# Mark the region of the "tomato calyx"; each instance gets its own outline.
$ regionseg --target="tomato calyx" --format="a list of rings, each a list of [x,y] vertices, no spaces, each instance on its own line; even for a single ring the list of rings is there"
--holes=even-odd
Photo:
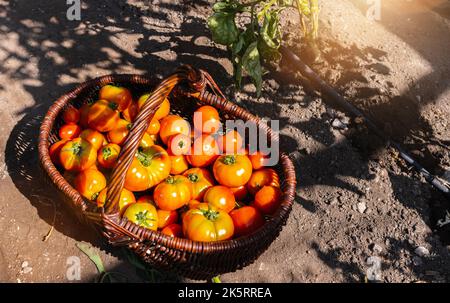
[[[209,208],[206,210],[200,210],[203,216],[209,220],[213,222],[218,219],[219,213],[219,212],[215,210]]]
[[[116,110],[118,108],[118,104],[117,104],[113,102],[109,102],[108,105],[112,110]]]
[[[228,155],[224,156],[221,160],[223,164],[224,163],[226,165],[234,165],[236,162],[236,157],[233,155]]]
[[[102,155],[104,160],[108,160],[112,155],[111,148],[109,147],[107,147],[102,150]]]
[[[173,176],[168,176],[165,180],[166,183],[170,184],[174,184],[175,182],[175,180]]]
[[[146,227],[151,227],[151,225],[149,223],[149,221],[155,221],[155,219],[151,217],[151,216],[147,210],[143,210],[145,211],[141,211],[135,214],[136,219],[136,223],[139,225],[142,225]]]
[[[199,177],[197,174],[189,173],[187,176],[187,177],[190,181],[195,183],[199,181],[200,178]]]
[[[145,152],[143,148],[141,147],[139,147],[136,156],[137,158],[142,165],[146,167],[150,166],[152,161],[151,162],[151,158],[149,154]]]
[[[82,151],[82,147],[80,143],[73,143],[71,149],[73,154],[77,156],[81,155]]]
[[[129,123],[130,124],[127,124],[126,128],[128,129],[126,130],[131,130],[131,129],[133,125],[133,123]]]
[[[100,193],[101,192],[98,192],[96,193],[91,196],[91,200],[93,201],[97,201],[96,200],[98,197]]]

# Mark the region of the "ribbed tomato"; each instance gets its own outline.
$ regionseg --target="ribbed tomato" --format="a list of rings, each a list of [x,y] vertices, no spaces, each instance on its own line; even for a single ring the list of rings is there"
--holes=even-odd
[[[153,117],[153,119],[160,120],[168,115],[169,115],[170,109],[170,103],[168,99],[166,98],[159,107],[156,111]],[[145,102],[150,95],[151,94],[143,94],[139,99],[137,103],[138,105],[139,111],[145,103]]]
[[[169,176],[171,165],[170,158],[167,152],[161,146],[155,145],[147,147],[139,147],[134,159],[126,174],[124,187],[132,191],[143,191],[156,185]]]
[[[206,203],[201,203],[195,208],[189,210],[183,217],[183,234],[189,239],[194,241],[207,242],[225,240],[232,238],[234,233],[234,227],[232,219],[228,213]]]
[[[110,143],[100,148],[97,154],[97,160],[100,166],[104,168],[109,169],[113,168],[117,162],[121,149],[119,145],[112,143]]]
[[[79,123],[82,128],[84,128],[84,129],[89,127],[88,124],[88,116],[90,108],[92,104],[93,103],[85,103],[79,108],[80,118]]]
[[[67,141],[61,149],[60,154],[60,163],[66,170],[71,171],[81,171],[89,168],[94,165],[97,157],[97,152],[95,148],[87,141],[81,138],[76,138],[72,140]]]
[[[125,217],[130,221],[138,225],[148,229],[156,231],[158,227],[158,220],[157,211],[154,205],[147,203],[133,203],[127,207],[124,213],[124,217]]]
[[[179,134],[183,134],[187,136],[190,134],[190,127],[189,122],[185,120],[181,117],[177,115],[169,115],[165,117],[160,121],[160,130],[159,135],[163,143],[167,145],[169,137],[173,135]]]
[[[207,169],[199,168],[191,168],[182,174],[187,177],[191,184],[191,199],[202,200],[207,189],[211,187],[215,184],[214,179],[211,174]]]
[[[74,186],[77,191],[83,196],[89,200],[96,201],[99,194],[106,186],[106,179],[104,175],[99,171],[95,168],[90,168],[80,172],[76,177],[74,181]]]
[[[250,234],[254,232],[264,224],[264,219],[260,212],[254,207],[250,206],[244,206],[234,210],[229,213],[233,221],[234,227],[234,232],[235,236],[242,236]]]
[[[169,155],[171,160],[171,169],[170,174],[175,175],[181,174],[186,171],[189,167],[189,165],[184,155],[172,155],[169,151]]]
[[[92,144],[95,149],[99,150],[102,146],[107,144],[106,140],[102,133],[99,132],[93,129],[85,129],[80,133],[80,137]]]
[[[114,129],[118,123],[120,119],[119,112],[115,109],[117,109],[117,104],[104,100],[99,100],[92,104],[89,109],[87,122],[90,128],[92,128],[101,132],[106,132],[110,131]]]
[[[163,228],[178,221],[178,212],[175,210],[165,210],[159,209],[157,210],[158,218],[158,228],[162,229]]]
[[[219,155],[219,149],[215,140],[213,136],[206,134],[204,134],[199,137],[195,139],[193,144],[191,148],[191,151],[189,155],[187,155],[187,159],[190,164],[195,167],[205,167],[211,164],[216,160]]]
[[[217,142],[220,150],[223,154],[244,154],[243,141],[242,136],[235,130],[231,130],[226,132],[227,133],[217,138]]]
[[[228,213],[233,209],[234,209],[236,205],[236,201],[234,195],[228,187],[220,185],[216,185],[209,188],[205,193],[203,200],[207,203],[211,205]]]
[[[213,168],[213,172],[216,179],[220,184],[230,187],[238,187],[246,184],[249,180],[252,174],[252,165],[250,159],[245,155],[221,155],[214,163]]]
[[[129,105],[132,101],[132,96],[129,90],[123,87],[116,86],[114,85],[109,84],[102,87],[99,92],[99,99],[101,99],[106,100],[115,104],[116,104],[117,110],[120,111],[124,111]]]
[[[124,188],[123,188],[120,194],[119,201],[119,210],[122,214],[130,204],[136,203],[136,200],[134,194],[130,191]],[[98,207],[103,207],[106,201],[107,188],[106,186],[99,194],[96,201]]]
[[[257,191],[266,185],[272,185],[270,186],[280,187],[279,178],[278,174],[272,169],[268,168],[264,168],[259,170],[254,171],[248,182],[246,186],[247,186],[248,191],[253,195],[255,195]]]
[[[167,177],[164,181],[157,185],[155,189],[153,194],[154,200],[159,208],[163,210],[175,210],[187,204],[191,199],[191,190],[189,180],[185,177],[181,175],[171,176]]]

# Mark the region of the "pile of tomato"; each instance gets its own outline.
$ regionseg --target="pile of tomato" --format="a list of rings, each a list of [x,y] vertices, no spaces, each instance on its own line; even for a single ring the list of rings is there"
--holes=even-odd
[[[224,240],[249,234],[261,227],[279,207],[281,196],[279,177],[273,168],[266,167],[267,159],[261,152],[249,153],[240,135],[236,130],[222,131],[219,112],[213,107],[204,105],[195,110],[202,115],[199,123],[195,123],[191,130],[191,124],[180,116],[170,113],[171,102],[166,98],[154,115],[126,174],[124,187],[120,195],[119,206],[121,215],[142,227],[161,232],[172,237],[182,237],[197,241],[213,241]],[[52,145],[49,150],[52,161],[64,171],[64,176],[83,197],[102,208],[105,202],[109,176],[118,160],[121,150],[136,117],[149,95],[145,93],[136,102],[127,88],[107,84],[100,89],[97,102],[83,104],[82,108],[69,107],[61,114],[65,124],[59,130],[60,140]]]

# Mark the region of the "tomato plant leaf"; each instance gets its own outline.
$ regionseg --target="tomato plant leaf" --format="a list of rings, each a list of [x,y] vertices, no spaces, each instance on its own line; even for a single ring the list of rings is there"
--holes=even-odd
[[[238,37],[239,32],[237,27],[235,23],[235,13],[221,12],[216,12],[210,17],[209,17],[207,22],[212,34],[212,38],[214,42],[224,45],[229,45],[236,41]]]
[[[257,45],[256,41],[249,45],[244,54],[242,58],[242,64],[247,74],[251,77],[256,88],[258,97],[260,96],[262,84],[262,70],[260,60],[260,56]]]

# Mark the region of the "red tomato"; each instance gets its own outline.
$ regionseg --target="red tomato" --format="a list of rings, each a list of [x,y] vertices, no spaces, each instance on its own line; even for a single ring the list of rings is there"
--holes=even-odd
[[[63,119],[66,124],[76,124],[79,122],[80,118],[80,113],[77,108],[70,106],[72,107],[68,107],[63,113],[62,117]]]
[[[90,108],[92,104],[90,103],[84,103],[79,110],[80,115],[80,119],[79,123],[82,128],[84,128],[84,129],[89,127],[88,124],[88,116]]]
[[[94,201],[96,200],[99,194],[106,186],[106,179],[102,173],[95,168],[91,168],[80,172],[76,177],[74,181],[74,186],[77,191],[83,196],[88,199]]]
[[[259,151],[256,152],[248,156],[252,164],[253,169],[256,170],[257,170],[266,166],[268,161],[267,156],[266,156]]]
[[[255,195],[257,191],[266,185],[272,185],[270,186],[280,187],[279,178],[278,174],[272,169],[268,168],[264,168],[259,170],[254,171],[250,179],[246,185],[249,192],[253,195]]]
[[[171,176],[167,177],[164,181],[157,185],[154,191],[153,197],[158,207],[163,210],[175,210],[187,204],[191,199],[191,190],[189,181],[186,177],[179,175],[175,176]]]
[[[177,115],[169,115],[165,117],[160,121],[160,130],[159,134],[162,142],[167,145],[169,137],[173,135],[179,134],[183,134],[187,136],[190,134],[190,127],[189,122],[185,120],[181,117]]]
[[[107,143],[104,136],[99,132],[95,130],[91,129],[85,129],[80,133],[80,137],[92,144],[93,147],[98,150],[99,149],[104,145]]]
[[[227,133],[223,135],[218,137],[217,141],[220,151],[224,154],[243,154],[243,140],[240,134],[235,130],[232,130],[227,132]]]
[[[182,134],[177,134],[175,135],[169,136],[167,145],[168,147],[168,151],[174,155],[186,155],[189,153],[191,146],[191,140],[189,136]]]
[[[106,100],[115,104],[118,111],[123,111],[128,108],[129,105],[132,101],[132,96],[129,90],[123,87],[114,86],[109,84],[102,87],[99,92],[99,99]]]
[[[107,133],[108,142],[113,143],[118,145],[122,145],[127,137],[131,128],[132,124],[127,121],[123,119],[120,119],[114,128]]]
[[[213,107],[208,105],[204,105],[197,109],[194,113],[194,127],[197,131],[208,134],[216,133],[220,128],[221,122],[220,124],[220,119],[218,111]]]
[[[172,237],[176,237],[180,238],[183,237],[183,234],[181,225],[177,224],[171,224],[163,228],[161,232],[166,235]]]
[[[209,188],[206,192],[204,196],[204,202],[205,202],[211,205],[228,213],[235,208],[236,202],[235,198],[233,194],[229,188],[221,185],[217,185]]]
[[[244,201],[248,196],[248,191],[245,185],[241,185],[243,186],[235,187],[231,187],[230,189],[233,193],[235,197],[236,201]]]
[[[213,136],[207,134],[203,134],[203,135],[194,140],[194,142],[191,148],[191,151],[189,155],[187,155],[187,159],[190,164],[195,167],[205,167],[211,164],[216,160],[219,155],[219,150],[216,142]]]
[[[271,186],[264,186],[256,193],[255,198],[253,205],[264,214],[269,215],[273,214],[278,208],[281,202],[281,198],[282,194],[281,190],[277,187]]]
[[[250,206],[243,206],[243,207],[233,210],[229,213],[233,221],[234,227],[234,232],[236,236],[242,236],[250,234],[254,232],[264,224],[264,219],[260,212],[254,207]]]
[[[49,149],[49,154],[52,161],[55,165],[59,165],[61,164],[60,157],[60,152],[62,148],[68,141],[67,139],[63,139],[53,144]]]
[[[81,132],[81,128],[79,125],[75,124],[64,124],[59,130],[59,137],[62,139],[66,139],[70,140],[75,138],[79,136]]]
[[[119,145],[113,143],[109,143],[98,150],[97,156],[97,160],[100,166],[104,168],[109,169],[113,168],[117,162],[121,149]]]

